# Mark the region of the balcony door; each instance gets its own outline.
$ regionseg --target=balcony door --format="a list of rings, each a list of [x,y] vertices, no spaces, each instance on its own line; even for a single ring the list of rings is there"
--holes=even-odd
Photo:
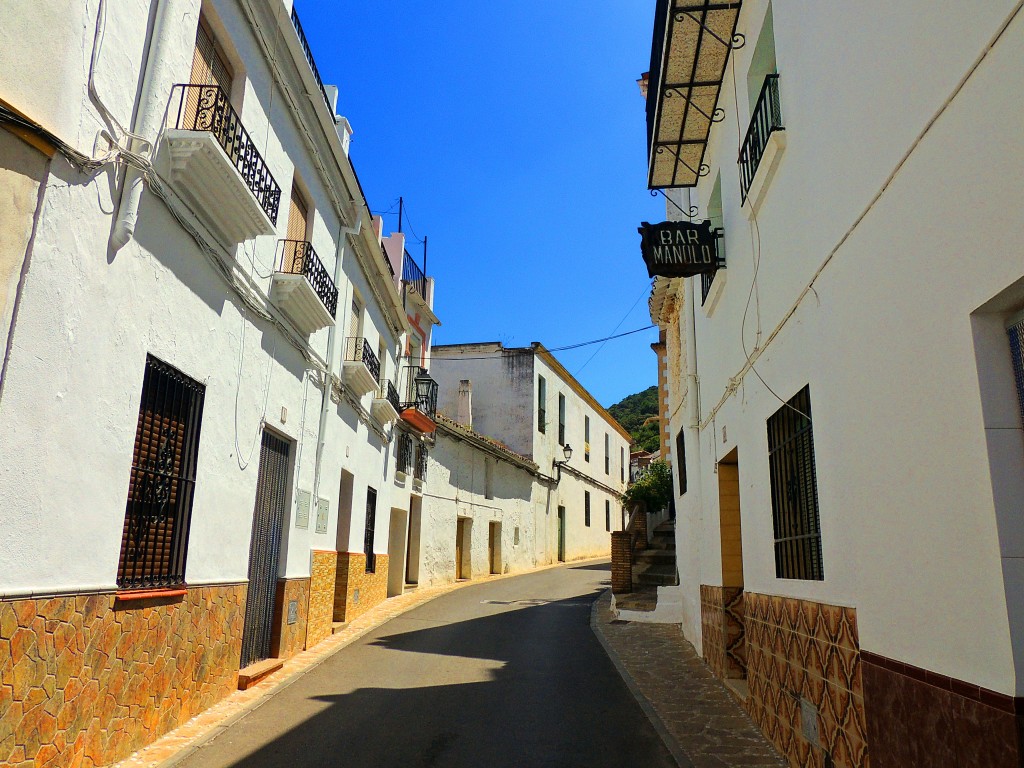
[[[308,212],[309,208],[302,194],[293,180],[290,203],[287,231],[287,240],[306,241],[308,237]]]
[[[233,81],[233,74],[205,20],[201,18],[198,26],[193,59],[190,83],[194,85],[218,85],[230,99]]]

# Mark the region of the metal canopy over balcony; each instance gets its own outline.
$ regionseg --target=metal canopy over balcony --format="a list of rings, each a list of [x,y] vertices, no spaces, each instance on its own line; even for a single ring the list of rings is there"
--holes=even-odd
[[[730,50],[743,45],[743,37],[736,34],[736,25],[742,2],[738,0],[659,0],[656,13],[647,106],[650,189],[692,187],[709,170],[703,161],[712,123],[720,121],[725,114],[717,105]]]

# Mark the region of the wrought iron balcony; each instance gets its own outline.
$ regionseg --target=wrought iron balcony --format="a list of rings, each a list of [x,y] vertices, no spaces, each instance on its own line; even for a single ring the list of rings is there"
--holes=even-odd
[[[272,224],[276,225],[281,197],[281,190],[231,104],[227,95],[218,85],[201,85],[179,84],[174,89],[179,92],[177,120],[175,126],[178,130],[210,133],[224,151]]]
[[[391,381],[383,381],[380,385],[372,403],[372,411],[375,417],[383,423],[389,423],[399,418],[401,407],[399,396],[397,390]]]
[[[412,437],[406,432],[399,432],[397,445],[396,460],[396,472],[402,473],[406,475],[411,471],[413,465],[414,449],[414,442]]]
[[[291,12],[291,20],[301,46],[305,57],[326,104],[333,114],[333,108],[332,108],[309,45],[298,16],[295,6],[293,4]]]
[[[406,250],[404,254],[402,274],[402,282],[408,285],[415,294],[421,297],[425,304],[427,300],[427,280],[424,272]]]
[[[377,389],[380,373],[380,363],[378,358],[371,348],[367,340],[361,337],[350,337],[346,339],[343,366],[343,371],[347,385],[360,397]]]
[[[279,271],[275,272],[271,289],[271,299],[285,311],[301,331],[308,334],[334,323],[337,307],[338,291],[332,279],[309,242],[293,240],[281,240],[280,245],[281,254]]]
[[[758,98],[739,157],[741,189],[742,200],[745,202],[773,132],[785,130],[782,121],[778,82],[779,74],[771,74],[766,77]]]

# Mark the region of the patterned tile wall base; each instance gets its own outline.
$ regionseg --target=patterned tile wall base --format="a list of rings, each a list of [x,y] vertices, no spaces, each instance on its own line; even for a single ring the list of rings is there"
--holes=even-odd
[[[0,765],[100,766],[116,762],[180,725],[237,689],[246,585],[190,588],[184,598],[120,602],[111,594],[0,602]]]
[[[305,649],[309,603],[310,578],[300,578],[298,579],[279,579],[277,584],[271,640],[271,656],[275,658],[288,658]],[[294,602],[294,621],[290,623],[290,605]]]
[[[1019,768],[1024,762],[1020,742],[1021,716],[1014,713],[1024,711],[1023,701],[864,651],[862,658],[865,703],[868,715],[868,733],[872,749],[873,768],[898,768],[928,765],[962,768]]]
[[[715,675],[722,679],[741,679],[745,677],[746,661],[743,588],[701,585],[700,590],[702,622],[702,637],[703,655]]]
[[[351,621],[385,600],[387,596],[388,566],[388,555],[375,554],[375,572],[367,573],[365,569],[366,563],[365,554],[339,552],[337,560],[337,564],[333,614],[334,621],[343,622]]]
[[[749,692],[747,708],[755,722],[793,766],[821,768],[830,764],[840,768],[866,768],[869,764],[860,653],[855,609],[749,592],[744,594]],[[817,730],[817,744],[805,738],[804,713],[815,719],[808,724],[811,731]],[[940,765],[927,762],[903,765]]]
[[[314,551],[312,557],[312,567],[307,632],[305,647],[310,648],[331,635],[337,563],[337,551]]]

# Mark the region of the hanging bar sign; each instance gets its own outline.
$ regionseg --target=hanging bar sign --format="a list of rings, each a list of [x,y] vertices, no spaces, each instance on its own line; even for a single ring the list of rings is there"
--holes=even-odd
[[[713,272],[720,267],[717,250],[717,234],[711,227],[710,220],[697,223],[684,221],[655,224],[644,222],[638,230],[642,237],[641,250],[650,277],[660,276],[669,277],[688,277],[703,273]]]

